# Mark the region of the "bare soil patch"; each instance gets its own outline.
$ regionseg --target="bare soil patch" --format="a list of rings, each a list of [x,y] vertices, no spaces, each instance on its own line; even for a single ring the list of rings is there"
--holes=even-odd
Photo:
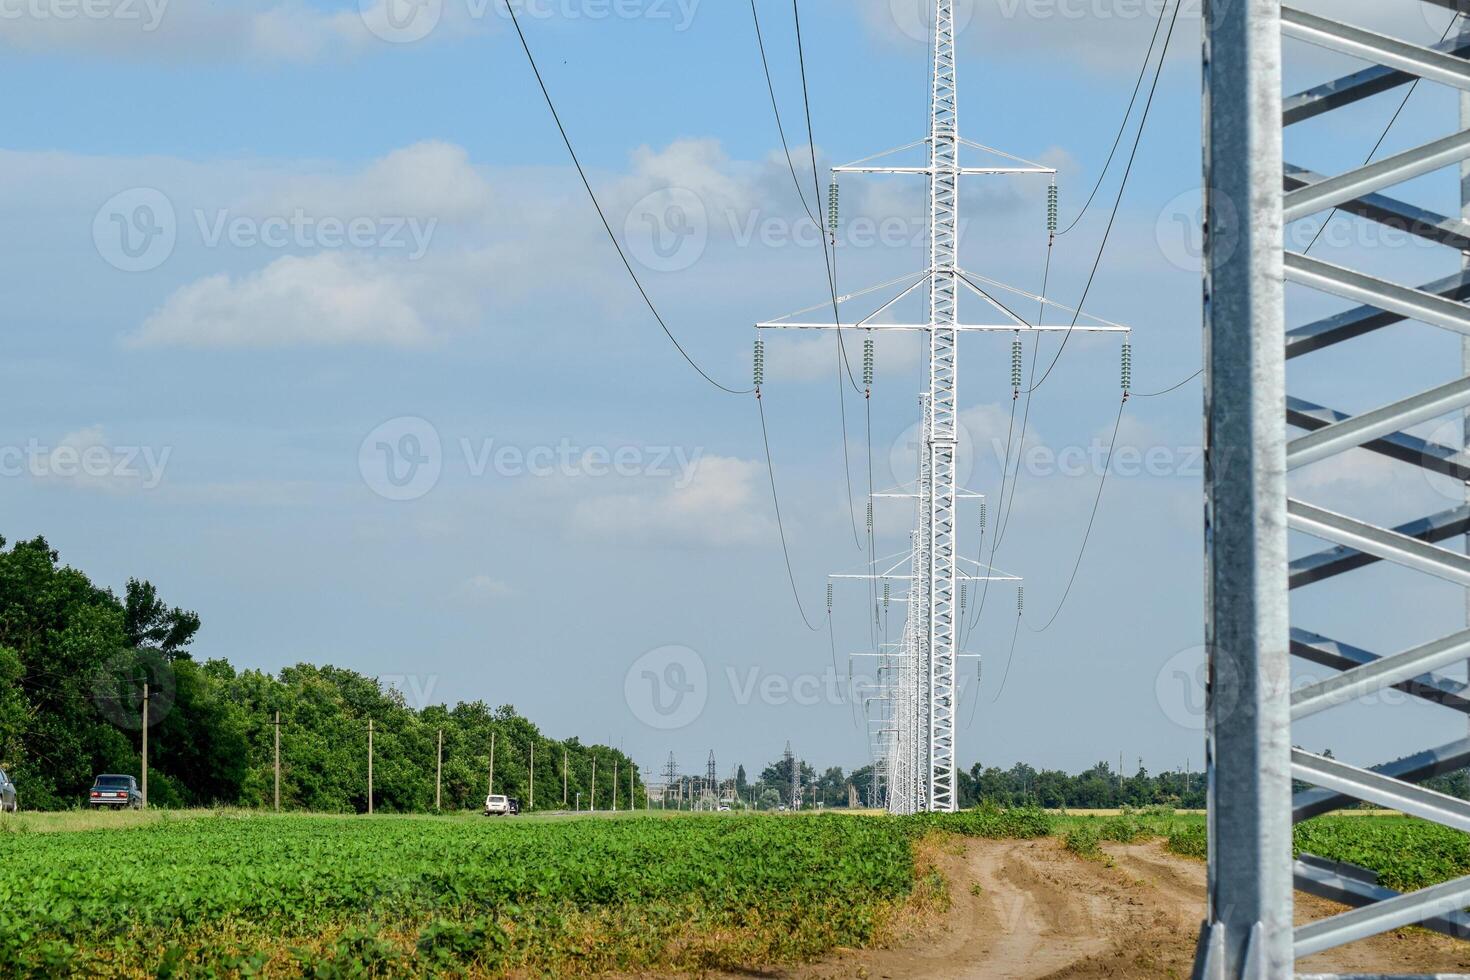
[[[1031,841],[965,840],[939,854],[934,862],[949,882],[950,908],[886,949],[842,952],[817,964],[785,970],[753,971],[747,975],[822,980],[841,978],[1031,980],[1074,978],[1188,978],[1204,909],[1205,865],[1170,853],[1158,842],[1104,846],[1109,860],[1087,860],[1067,851],[1056,838]],[[1305,972],[1457,973],[1470,971],[1470,945],[1421,930],[1402,930],[1310,958],[1298,966]],[[1340,912],[1343,907],[1298,893],[1298,920],[1304,921]]]

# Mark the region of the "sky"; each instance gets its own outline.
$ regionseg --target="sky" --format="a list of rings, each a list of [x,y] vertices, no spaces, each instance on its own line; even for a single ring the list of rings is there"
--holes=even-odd
[[[827,575],[864,572],[865,493],[911,482],[921,351],[913,335],[880,338],[872,400],[845,389],[832,333],[767,334],[763,404],[782,522],[778,525],[756,400],[719,391],[686,364],[644,305],[587,198],[499,0],[219,3],[196,0],[0,0],[0,83],[9,92],[0,147],[0,206],[6,232],[0,350],[0,534],[13,541],[43,534],[69,563],[116,590],[137,575],[204,619],[194,653],[272,671],[301,661],[333,663],[382,678],[415,705],[478,699],[515,706],[552,735],[620,745],[644,768],[763,765],[791,747],[818,767],[870,762],[862,708],[844,690],[873,667],[867,585],[837,578],[828,630]],[[968,336],[961,346],[962,480],[987,500],[996,567],[1025,580],[1025,616],[1018,627],[1015,582],[994,582],[964,648],[959,763],[1200,768],[1203,557],[1200,382],[1119,408],[1119,338],[1074,335],[1031,401],[1012,402],[1008,336]],[[748,4],[739,0],[519,0],[521,25],[613,232],[679,344],[721,385],[749,388],[754,322],[828,302],[825,263],[781,148]],[[962,192],[962,266],[1022,290],[1000,294],[1031,318],[1043,281],[1053,302],[1074,306],[1097,262],[1085,312],[1133,327],[1135,390],[1163,390],[1199,369],[1200,32],[1197,2],[1182,9],[1125,192],[1118,198],[1131,127],[1091,206],[1046,258],[1045,177],[969,177]],[[960,0],[960,127],[966,138],[1057,169],[1063,227],[1077,217],[1107,158],[1159,14],[1154,0]],[[927,133],[927,29],[921,0],[804,0],[800,7],[812,130],[809,140],[790,5],[758,0],[776,96],[807,208],[833,166],[912,142]],[[1293,597],[1299,623],[1370,649],[1449,631],[1465,610],[1456,590],[1407,572],[1375,568]],[[1348,412],[1457,376],[1457,343],[1412,323],[1291,365],[1292,391]],[[848,294],[924,268],[925,188],[912,176],[844,177],[837,290]],[[1449,507],[1461,490],[1357,453],[1296,474],[1293,491],[1359,516],[1402,521]],[[1367,763],[1459,732],[1431,710],[1401,703],[1350,706],[1298,730],[1298,741]],[[1328,174],[1360,164],[1402,92],[1289,133],[1288,159]],[[1314,254],[1418,282],[1448,273],[1455,258],[1337,219]],[[1452,131],[1454,98],[1422,85],[1384,144],[1386,154]],[[1446,27],[1413,2],[1334,4],[1366,25],[1429,42]],[[1291,92],[1362,65],[1288,41],[1286,86]],[[913,503],[882,498],[875,510],[878,555],[907,550]],[[1425,207],[1452,208],[1454,176],[1438,173],[1394,192]],[[960,549],[979,558],[979,501],[961,503]],[[1293,324],[1342,308],[1291,288]],[[1008,431],[1022,461],[1013,499],[999,497]],[[865,316],[888,290],[843,306]],[[1294,536],[1294,555],[1322,546]]]

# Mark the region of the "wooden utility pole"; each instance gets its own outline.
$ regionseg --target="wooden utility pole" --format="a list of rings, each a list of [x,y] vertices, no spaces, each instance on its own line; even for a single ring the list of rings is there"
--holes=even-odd
[[[489,759],[489,787],[487,795],[493,795],[494,760],[495,750],[496,733],[492,730]]]
[[[280,711],[276,710],[274,719],[274,811],[279,812],[280,806]]]
[[[619,760],[615,757],[614,777],[612,784],[612,811],[617,813],[618,805],[617,797],[618,785],[618,774]]]
[[[374,811],[374,803],[373,799],[374,787],[373,755],[374,751],[374,721],[370,717],[368,728],[368,785],[367,808],[368,814],[372,815]]]
[[[141,781],[142,804],[145,808],[148,803],[148,774],[149,762],[148,753],[150,686],[146,681],[143,686],[142,712],[141,773]]]
[[[436,758],[436,778],[435,807],[436,811],[441,810],[442,794],[442,768],[443,746],[443,728],[438,729],[438,736]]]
[[[594,754],[592,761],[592,778],[591,787],[590,810],[595,813],[596,767],[596,758]]]
[[[534,809],[534,740],[530,744],[529,790],[528,794],[529,800],[529,804],[528,809]]]

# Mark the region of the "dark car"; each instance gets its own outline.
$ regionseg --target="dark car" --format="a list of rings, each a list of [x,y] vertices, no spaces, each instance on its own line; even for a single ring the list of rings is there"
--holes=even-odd
[[[144,801],[135,778],[128,775],[105,774],[97,776],[90,793],[89,805],[94,808],[103,806],[120,808],[141,809]]]
[[[9,812],[13,813],[18,811],[18,798],[15,785],[4,770],[0,768],[0,812]]]
[[[508,798],[509,810],[509,815],[518,815],[521,811],[521,805],[518,798]]]

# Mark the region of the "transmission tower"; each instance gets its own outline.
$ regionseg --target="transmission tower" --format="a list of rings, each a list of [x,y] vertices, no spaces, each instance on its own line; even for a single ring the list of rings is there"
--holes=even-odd
[[[1071,330],[1127,333],[1127,328],[1070,309],[959,267],[959,178],[968,175],[1048,175],[1055,181],[1055,170],[962,138],[959,134],[953,0],[934,0],[931,109],[927,137],[833,170],[828,219],[833,249],[839,224],[837,183],[839,174],[920,175],[929,178],[929,266],[922,272],[836,299],[835,306],[906,283],[902,291],[859,320],[843,323],[840,308],[829,322],[798,320],[822,304],[756,326],[758,330],[826,329],[864,332],[865,382],[871,382],[872,333],[876,331],[920,331],[929,339],[929,368],[922,409],[923,420],[917,486],[919,534],[903,665],[913,678],[901,684],[907,698],[898,717],[895,749],[906,753],[898,768],[910,768],[911,789],[893,788],[890,795],[904,813],[916,810],[950,811],[955,808],[956,576],[958,537],[956,518],[956,453],[958,442],[958,337],[966,331],[1012,334],[1018,343],[1022,333]],[[1044,326],[1027,323],[991,295],[990,290],[1005,291],[1074,314],[1072,326]],[[927,285],[927,316],[923,322],[877,322],[878,317]],[[957,315],[962,288],[984,301],[994,322],[963,324]],[[927,162],[916,166],[874,161],[927,146]],[[982,166],[961,166],[961,146],[991,158]],[[764,354],[763,341],[757,340],[756,389],[759,394]]]
[[[674,753],[670,751],[664,771],[665,784],[664,791],[664,804],[666,808],[669,795],[675,785],[677,778],[677,771]]]
[[[1410,434],[1407,429],[1470,406],[1470,358],[1461,361],[1454,380],[1423,391],[1423,364],[1394,378],[1407,397],[1354,415],[1288,395],[1286,361],[1410,320],[1437,327],[1470,336],[1470,271],[1421,285],[1405,285],[1283,247],[1286,224],[1338,210],[1353,221],[1376,221],[1467,255],[1470,249],[1470,103],[1470,35],[1451,23],[1439,45],[1415,44],[1268,0],[1216,1],[1205,6],[1206,46],[1206,532],[1207,582],[1209,854],[1208,916],[1195,976],[1215,980],[1293,975],[1297,959],[1410,924],[1470,937],[1470,876],[1401,895],[1379,884],[1371,872],[1292,853],[1292,823],[1362,801],[1470,831],[1470,803],[1417,785],[1470,762],[1470,739],[1459,738],[1394,761],[1369,760],[1367,768],[1293,748],[1293,723],[1390,689],[1460,715],[1470,714],[1467,686],[1439,672],[1470,655],[1470,629],[1423,642],[1429,608],[1396,611],[1378,620],[1404,637],[1400,649],[1380,655],[1293,623],[1290,592],[1381,562],[1470,587],[1470,557],[1444,543],[1464,540],[1470,513],[1457,487],[1457,507],[1406,524],[1383,526],[1288,496],[1287,472],[1346,452],[1360,462],[1365,452],[1470,483],[1470,425],[1445,442]],[[1461,92],[1461,117],[1452,134],[1328,177],[1285,162],[1282,129],[1421,79]],[[1282,35],[1373,62],[1375,66],[1282,99]],[[1383,193],[1397,185],[1457,164],[1462,169],[1460,198],[1441,215]],[[1363,305],[1287,331],[1284,281]],[[1293,886],[1355,908],[1326,918],[1294,926]],[[1420,10],[1444,19],[1468,9],[1464,0],[1417,0],[1402,6],[1411,33]],[[1338,673],[1304,686],[1291,683],[1292,655]],[[1288,531],[1324,540],[1330,547],[1289,560]],[[1362,404],[1362,392],[1345,390],[1341,408]],[[1373,361],[1376,378],[1393,377],[1392,365]],[[1325,381],[1341,383],[1341,352]],[[1293,779],[1312,787],[1294,794]]]
[[[794,755],[788,739],[783,755],[783,761],[788,767],[790,775],[790,806],[792,810],[799,810],[801,806],[802,794],[800,775],[800,762]]]

